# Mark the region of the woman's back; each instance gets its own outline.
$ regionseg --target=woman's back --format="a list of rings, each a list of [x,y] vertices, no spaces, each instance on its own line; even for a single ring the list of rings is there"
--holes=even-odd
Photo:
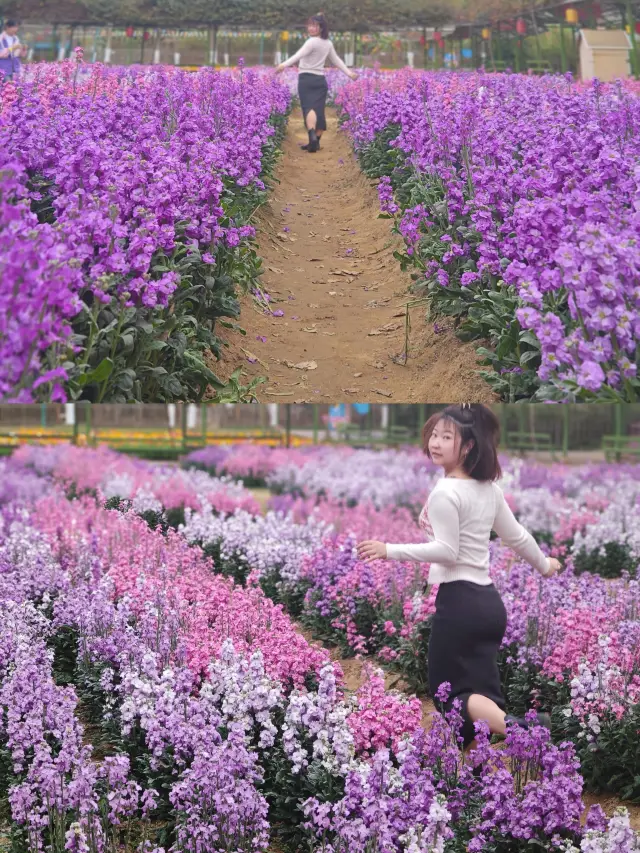
[[[336,65],[336,58],[340,62],[335,51],[333,44],[330,39],[326,39],[316,36],[311,36],[307,40],[298,53],[299,57],[299,67],[300,73],[307,73],[324,74],[324,68],[328,60]]]
[[[429,582],[433,584],[464,580],[483,585],[491,584],[489,572],[489,542],[492,529],[524,559],[544,574],[548,567],[546,559],[531,536],[514,517],[505,500],[502,491],[494,482],[455,478],[444,478],[436,484],[420,517],[420,525],[431,543],[423,545],[387,545],[387,552],[390,559],[412,559],[431,563]]]

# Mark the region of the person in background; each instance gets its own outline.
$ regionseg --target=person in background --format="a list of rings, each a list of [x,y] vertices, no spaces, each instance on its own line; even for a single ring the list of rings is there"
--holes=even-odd
[[[18,25],[16,21],[10,19],[5,22],[4,28],[0,36],[0,72],[3,76],[4,81],[10,80],[19,74],[21,66],[19,58],[25,54],[25,47],[21,44],[17,35],[18,29]]]
[[[276,73],[280,73],[289,66],[299,63],[298,91],[304,118],[310,141],[302,147],[311,153],[317,152],[320,147],[320,139],[326,128],[325,108],[328,91],[328,86],[325,76],[325,64],[327,59],[353,80],[357,79],[357,75],[349,69],[338,55],[329,37],[327,22],[322,14],[318,14],[309,19],[307,29],[309,37],[296,53],[276,68]]]

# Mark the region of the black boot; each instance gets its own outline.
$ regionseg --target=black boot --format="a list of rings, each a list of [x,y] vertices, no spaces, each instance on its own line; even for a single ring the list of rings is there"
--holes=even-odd
[[[301,145],[301,149],[305,151],[310,151],[310,146],[308,142],[307,144]],[[317,150],[320,150],[321,146],[321,141],[320,137],[317,137]]]
[[[505,718],[505,723],[510,723],[515,724],[528,730],[532,725],[523,717],[516,717],[508,714]],[[537,722],[533,724],[545,727],[549,730],[551,729],[551,719],[549,714],[541,712],[537,712]]]
[[[316,153],[319,149],[319,141],[315,129],[308,130],[309,140],[307,149],[309,153]]]

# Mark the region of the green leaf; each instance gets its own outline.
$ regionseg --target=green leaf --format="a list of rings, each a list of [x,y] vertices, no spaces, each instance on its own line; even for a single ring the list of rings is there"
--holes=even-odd
[[[108,379],[112,372],[114,367],[114,362],[109,358],[104,358],[96,368],[89,373],[85,373],[78,378],[77,382],[79,386],[83,387],[87,384],[92,383],[100,383]]]
[[[519,337],[519,341],[527,343],[534,347],[538,350],[541,348],[541,344],[538,338],[533,332],[529,331],[522,331]]]

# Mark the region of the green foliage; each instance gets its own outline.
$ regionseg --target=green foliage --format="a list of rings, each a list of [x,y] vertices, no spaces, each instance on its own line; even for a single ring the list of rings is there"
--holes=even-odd
[[[69,23],[91,22],[109,24],[184,25],[188,23],[214,26],[248,26],[264,28],[291,28],[303,26],[308,17],[318,11],[317,3],[306,0],[174,0],[59,0],[55,3],[44,0],[0,0],[0,10],[27,20],[55,21]],[[446,0],[430,0],[426,3],[412,0],[326,0],[322,9],[334,31],[364,32],[392,27],[435,26],[452,19],[452,5]]]
[[[620,577],[623,572],[628,572],[635,577],[639,560],[633,558],[628,547],[618,542],[609,542],[604,544],[603,549],[594,550],[590,552],[583,548],[576,556],[574,561],[575,569],[578,574],[585,572],[599,575],[605,578],[613,578]]]

